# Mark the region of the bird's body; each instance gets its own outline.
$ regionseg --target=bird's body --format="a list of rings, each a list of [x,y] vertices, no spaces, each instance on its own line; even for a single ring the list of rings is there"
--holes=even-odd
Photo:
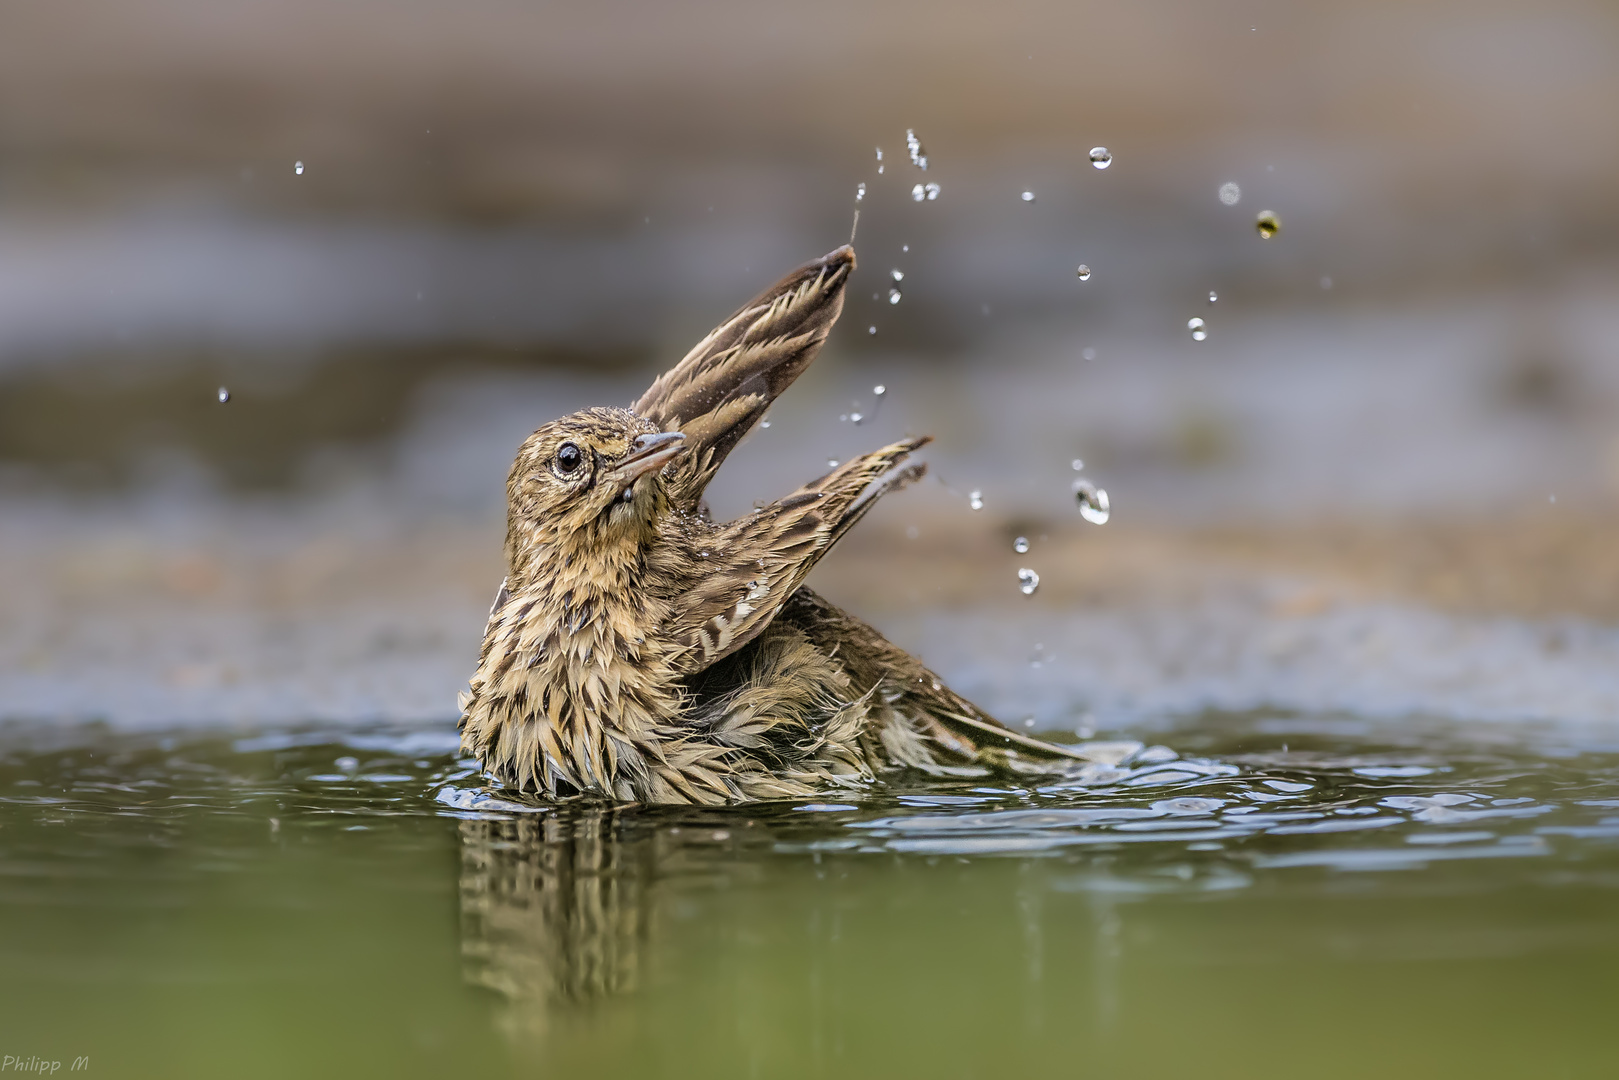
[[[802,586],[811,567],[882,495],[922,474],[908,456],[927,439],[908,439],[847,463],[789,496],[729,523],[713,523],[701,505],[702,492],[730,449],[809,363],[835,321],[854,256],[847,246],[801,268],[732,316],[629,409],[589,409],[546,425],[523,443],[508,480],[507,575],[490,613],[478,669],[463,700],[462,745],[505,785],[549,798],[585,794],[623,802],[718,803],[806,795],[830,786],[862,784],[888,768],[907,767],[942,773],[1069,759],[1073,752],[1013,733],[943,686],[919,661]]]

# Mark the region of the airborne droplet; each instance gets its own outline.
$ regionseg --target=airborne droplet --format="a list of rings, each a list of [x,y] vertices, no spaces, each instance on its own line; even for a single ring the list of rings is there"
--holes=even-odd
[[[930,182],[923,186],[927,201],[936,201],[941,191],[940,185],[934,182]]]
[[[907,129],[906,136],[907,145],[912,163],[925,172],[928,168],[928,159],[924,148],[912,129]]]
[[[856,198],[856,202],[864,200],[867,188],[865,182],[860,182],[857,187]]]
[[[875,325],[868,326],[868,334],[873,336],[877,333],[877,329]]]
[[[1229,206],[1237,204],[1241,196],[1240,186],[1234,182],[1226,182],[1218,189],[1218,196],[1222,204]]]
[[[1034,594],[1040,584],[1040,578],[1037,572],[1029,568],[1021,568],[1017,571],[1020,590],[1025,596]]]
[[[1080,264],[1077,269],[1077,275],[1080,281],[1085,281],[1089,279],[1092,272],[1088,265],[1084,264]]]
[[[1218,299],[1217,291],[1211,290],[1208,294],[1208,302],[1212,304],[1216,303]]]
[[[913,186],[911,194],[913,201],[922,202],[926,196],[924,186],[919,183]]]
[[[1256,230],[1263,239],[1270,239],[1277,235],[1281,227],[1280,219],[1274,212],[1266,210],[1260,213],[1256,219]]]
[[[1072,469],[1077,472],[1084,470],[1084,464],[1083,460],[1079,458],[1074,458],[1071,463]]]
[[[217,392],[217,399],[220,404],[228,403],[231,399],[231,395],[229,391],[225,386],[220,386]]]
[[[979,511],[983,510],[984,502],[981,491],[974,489],[969,496],[969,505],[972,510]]]
[[[296,175],[303,175],[305,167],[303,162],[300,160],[295,162],[294,171]]]
[[[1030,547],[1028,539],[1023,536],[1019,536],[1014,540],[1013,547],[1014,552],[1020,554],[1027,553]]]
[[[891,305],[896,305],[902,300],[902,292],[897,288],[890,288],[888,295],[888,300]]]
[[[899,282],[903,280],[905,275],[902,270],[896,269],[891,270],[891,277],[894,282]]]
[[[1021,198],[1023,202],[1031,202],[1035,201],[1035,194],[1029,190],[1022,191]]]
[[[1206,339],[1207,333],[1204,320],[1198,317],[1194,317],[1188,320],[1187,326],[1194,341],[1202,341]]]
[[[1093,347],[1087,347],[1082,350],[1081,357],[1087,362],[1096,360],[1097,354],[1097,350]]]
[[[1094,168],[1101,170],[1107,169],[1112,161],[1112,155],[1106,147],[1098,146],[1091,149],[1089,155],[1090,160]]]
[[[873,394],[878,397],[881,397],[886,394],[886,386],[883,384],[879,384],[873,387]]]
[[[1074,481],[1073,490],[1082,517],[1088,522],[1099,525],[1105,524],[1110,518],[1110,502],[1106,490],[1097,487],[1089,481],[1081,479]]]

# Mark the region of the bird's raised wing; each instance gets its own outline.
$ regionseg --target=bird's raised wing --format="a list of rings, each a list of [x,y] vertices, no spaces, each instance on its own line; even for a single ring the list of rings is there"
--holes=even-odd
[[[698,562],[701,573],[680,597],[668,630],[675,641],[687,648],[678,664],[683,673],[699,672],[748,643],[766,627],[825,552],[860,519],[881,495],[908,483],[924,474],[925,465],[908,461],[910,453],[931,440],[925,437],[903,441],[849,462],[786,497],[722,527],[709,541],[708,557]]]
[[[666,431],[682,431],[686,436],[686,453],[665,474],[674,506],[689,511],[697,508],[705,488],[729,452],[777,398],[813,360],[841,311],[845,284],[856,263],[853,249],[846,245],[795,270],[755,298],[710,333],[678,365],[661,375],[632,407],[636,414],[650,418]]]

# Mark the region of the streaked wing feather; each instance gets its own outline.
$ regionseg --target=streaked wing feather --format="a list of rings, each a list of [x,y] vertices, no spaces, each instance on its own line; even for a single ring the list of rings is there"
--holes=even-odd
[[[632,408],[637,414],[653,420],[664,430],[686,433],[686,452],[666,473],[673,505],[688,511],[696,508],[709,481],[732,449],[778,397],[809,366],[842,310],[844,288],[855,263],[854,251],[846,245],[795,270],[732,315],[699,343],[681,362],[658,378]]]
[[[819,560],[866,512],[880,496],[921,476],[925,466],[908,461],[910,453],[930,440],[925,437],[907,440],[853,460],[786,497],[723,527],[710,546],[715,553],[702,576],[682,598],[680,610],[668,629],[673,639],[687,647],[681,664],[685,673],[700,671],[746,645],[765,628]]]

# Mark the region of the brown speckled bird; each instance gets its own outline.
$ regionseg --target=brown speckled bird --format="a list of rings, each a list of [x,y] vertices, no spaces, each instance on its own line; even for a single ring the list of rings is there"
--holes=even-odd
[[[582,794],[624,802],[713,804],[809,794],[829,787],[864,785],[885,769],[912,768],[943,775],[975,775],[989,768],[1046,769],[1080,755],[1012,732],[954,693],[916,659],[802,585],[813,566],[882,495],[923,475],[910,456],[927,438],[905,440],[848,462],[774,503],[727,523],[713,522],[700,502],[705,488],[732,448],[813,359],[838,316],[855,254],[847,245],[791,273],[722,323],[629,408],[591,408],[544,425],[523,442],[508,478],[507,573],[491,610],[477,671],[462,699],[461,744],[501,784],[550,799]]]

